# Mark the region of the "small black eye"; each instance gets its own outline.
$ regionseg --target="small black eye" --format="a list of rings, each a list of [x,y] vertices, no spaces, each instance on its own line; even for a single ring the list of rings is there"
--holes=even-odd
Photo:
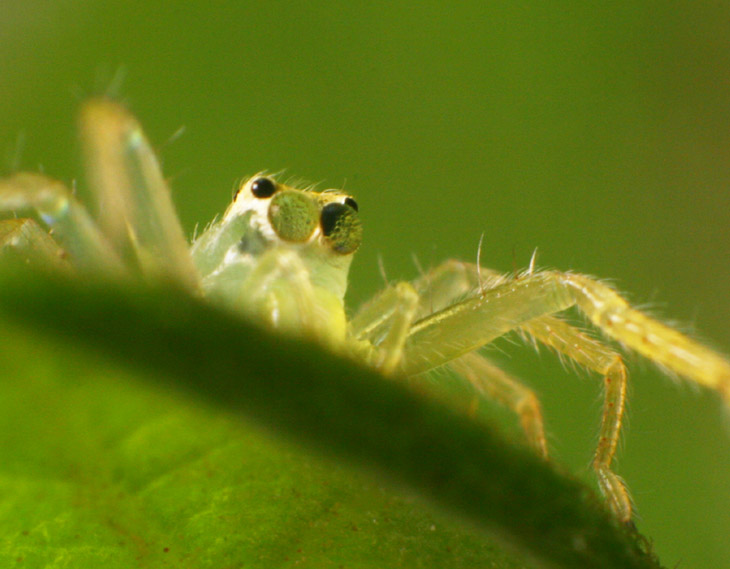
[[[349,206],[357,212],[359,211],[358,205],[356,201],[352,198],[351,197],[347,197],[344,201],[344,205],[345,204]]]
[[[251,187],[251,191],[254,196],[261,199],[271,197],[276,191],[276,185],[271,179],[267,178],[258,178],[252,182]]]

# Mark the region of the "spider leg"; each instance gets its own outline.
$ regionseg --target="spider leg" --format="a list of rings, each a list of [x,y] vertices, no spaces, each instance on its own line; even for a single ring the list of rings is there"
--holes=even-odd
[[[534,319],[521,327],[521,331],[531,336],[543,344],[568,357],[575,362],[602,375],[604,386],[604,402],[598,443],[595,451],[592,465],[597,477],[600,490],[609,502],[610,507],[620,520],[628,522],[631,518],[632,506],[630,496],[624,483],[610,468],[617,449],[626,401],[627,381],[627,372],[621,356],[614,350],[595,340],[583,332],[558,318],[547,316]]]
[[[454,300],[472,290],[476,284],[474,265],[454,260],[449,260],[436,267],[411,283],[401,282],[393,286],[388,286],[360,308],[349,321],[349,336],[362,347],[363,342],[375,346],[376,350],[364,355],[364,359],[377,368],[385,372],[395,371],[402,363],[405,342],[410,332],[410,326],[416,320],[452,304]],[[505,279],[496,272],[484,269],[482,273],[488,275],[487,283],[494,284]]]
[[[414,318],[428,314],[451,303],[458,297],[473,289],[473,274],[474,266],[456,261],[447,261],[427,273],[412,283],[401,283],[387,288],[361,309],[350,322],[350,335],[357,340],[366,340],[377,347],[367,360],[384,371],[395,371],[403,356],[404,343]],[[518,416],[528,442],[542,456],[547,458],[547,449],[541,410],[538,399],[531,390],[480,355],[470,352],[448,363],[451,368],[470,382],[480,395],[496,401],[511,410]],[[484,285],[505,281],[504,277],[495,272],[484,269],[482,273]]]
[[[123,257],[135,256],[143,274],[154,277],[171,277],[192,290],[199,290],[199,278],[188,252],[188,245],[174,208],[169,190],[154,152],[136,119],[122,106],[107,99],[95,99],[85,103],[80,116],[81,131],[90,183],[97,195],[100,227]]]
[[[274,248],[265,252],[252,264],[242,261],[232,261],[203,280],[202,287],[208,297],[215,302],[223,303],[234,309],[261,320],[280,330],[300,335],[310,335],[335,349],[341,349],[346,327],[344,310],[341,301],[336,295],[325,288],[313,285],[309,272],[298,253],[284,248]]]
[[[404,356],[403,369],[407,374],[419,373],[438,366],[475,349],[536,318],[560,312],[576,305],[591,322],[609,336],[658,364],[694,382],[716,390],[730,403],[730,363],[720,355],[673,329],[630,307],[626,301],[611,288],[600,281],[581,275],[551,271],[545,271],[507,281],[490,289],[478,291],[465,299],[420,319],[411,327]]]
[[[0,211],[13,212],[26,209],[35,209],[40,217],[57,233],[75,266],[82,270],[94,271],[99,270],[119,274],[123,271],[123,265],[110,243],[98,228],[86,210],[63,183],[40,174],[22,172],[0,180]]]
[[[229,221],[220,220],[213,223],[209,226],[193,241],[190,250],[193,261],[203,281],[218,269],[224,261],[227,254],[232,247],[241,243],[242,239],[246,238],[261,248],[265,248],[265,241],[257,236],[250,228],[250,222],[253,212],[249,212],[243,215],[235,217]]]
[[[619,354],[557,317],[546,315],[527,322],[519,327],[520,332],[566,356],[575,362],[602,375],[604,379],[604,406],[598,443],[593,462],[601,491],[609,501],[610,506],[620,519],[627,520],[631,518],[631,500],[624,484],[610,468],[618,444],[625,403],[627,379],[626,369]],[[547,456],[540,406],[533,392],[473,351],[448,363],[456,372],[467,379],[480,391],[513,410],[519,418],[528,441],[542,456]],[[447,261],[417,281],[415,286],[423,295],[423,309],[428,302],[437,310],[450,305],[455,300],[479,286],[491,288],[509,282],[509,278],[489,269],[477,269],[476,265],[453,261]]]
[[[412,283],[421,298],[417,318],[422,318],[445,308],[469,293],[492,288],[511,279],[495,270],[483,267],[479,268],[474,264],[451,259],[444,262],[427,272]]]
[[[357,314],[350,320],[348,334],[354,341],[355,350],[364,346],[367,351],[363,355],[366,361],[385,374],[389,374],[395,371],[401,362],[404,346],[412,323],[415,319],[419,301],[419,297],[413,286],[404,281],[385,289],[359,310]]]
[[[600,437],[593,464],[602,490],[619,518],[627,522],[631,515],[631,503],[623,482],[609,468],[617,446],[625,402],[626,374],[622,360],[618,354],[551,315],[576,305],[591,322],[609,336],[657,363],[695,382],[717,390],[728,404],[730,389],[730,363],[714,352],[665,325],[634,309],[610,287],[592,278],[576,274],[547,271],[496,283],[493,288],[477,291],[464,299],[420,319],[412,327],[406,343],[402,369],[409,374],[419,373],[449,362],[472,351],[513,329],[520,329],[579,363],[602,374],[605,379],[605,400]]]
[[[469,381],[480,394],[501,404],[515,413],[519,419],[521,426],[529,444],[538,454],[547,459],[548,453],[541,409],[539,401],[533,391],[492,363],[480,354],[472,352],[451,361],[448,365],[457,373]]]
[[[730,362],[719,354],[666,325],[633,308],[615,290],[603,283],[585,275],[555,272],[548,273],[553,281],[572,293],[578,307],[595,326],[608,336],[641,354],[648,359],[689,380],[719,392],[725,403],[730,406]]]
[[[53,239],[35,220],[27,218],[22,219],[9,219],[0,221],[0,257],[13,256],[23,263],[27,262],[40,267],[48,266],[70,272],[71,267],[68,261],[66,252]]]
[[[456,373],[469,381],[481,395],[497,402],[514,412],[518,417],[527,441],[542,457],[547,458],[548,454],[542,414],[539,400],[532,390],[476,352],[470,352],[452,361],[448,364]],[[486,289],[505,283],[510,278],[494,270],[455,260],[448,260],[421,276],[413,284],[420,296],[418,317],[424,317],[448,306],[477,288]]]

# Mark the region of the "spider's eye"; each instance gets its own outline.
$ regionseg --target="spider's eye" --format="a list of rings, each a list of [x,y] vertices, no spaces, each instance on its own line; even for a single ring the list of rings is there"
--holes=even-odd
[[[344,201],[345,204],[349,206],[357,212],[359,211],[359,208],[357,203],[353,198],[349,197],[347,197]]]
[[[251,191],[254,197],[262,199],[271,197],[276,191],[276,185],[271,179],[267,178],[258,178],[251,183]]]
[[[288,190],[279,191],[272,199],[268,209],[268,217],[272,227],[278,236],[285,241],[299,243],[307,241],[315,230],[317,225],[319,213],[316,202],[303,192]]]
[[[245,182],[241,182],[243,183],[240,183],[234,195],[233,200],[234,201],[237,199],[240,193],[243,189],[245,186]]]
[[[320,216],[320,226],[323,234],[334,251],[343,255],[354,253],[360,245],[362,238],[362,226],[354,206],[334,202],[323,207]]]

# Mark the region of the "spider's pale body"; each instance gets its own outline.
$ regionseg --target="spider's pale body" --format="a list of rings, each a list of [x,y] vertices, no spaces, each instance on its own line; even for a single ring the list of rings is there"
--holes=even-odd
[[[280,329],[317,339],[334,350],[360,360],[388,375],[413,377],[446,364],[471,383],[479,393],[506,405],[517,414],[530,445],[542,456],[548,457],[539,402],[532,392],[479,354],[476,350],[514,329],[604,377],[605,398],[599,441],[593,462],[600,488],[614,514],[622,521],[631,520],[632,505],[624,483],[610,469],[619,437],[626,397],[627,373],[617,350],[592,338],[558,317],[559,313],[575,305],[589,321],[608,336],[682,377],[719,392],[726,404],[730,404],[730,363],[718,354],[628,305],[612,288],[592,278],[568,272],[532,271],[510,277],[469,263],[447,261],[414,281],[387,287],[347,320],[343,301],[350,262],[361,241],[362,230],[354,198],[337,189],[318,192],[290,187],[259,174],[241,184],[234,200],[220,220],[213,222],[188,246],[155,157],[137,121],[119,105],[104,99],[87,102],[81,118],[91,184],[100,204],[99,220],[94,220],[63,184],[38,174],[21,173],[0,181],[0,210],[10,211],[33,208],[61,241],[61,247],[34,221],[13,219],[0,222],[0,249],[13,249],[34,260],[53,264],[62,270],[173,279],[191,291]]]

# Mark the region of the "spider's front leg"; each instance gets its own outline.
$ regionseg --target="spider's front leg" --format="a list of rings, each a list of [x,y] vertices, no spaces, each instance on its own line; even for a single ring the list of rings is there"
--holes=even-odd
[[[387,288],[362,308],[350,322],[350,336],[364,343],[368,352],[364,357],[372,366],[387,374],[402,371],[405,345],[414,322],[454,302],[455,298],[462,297],[474,288],[476,281],[473,266],[456,261],[447,261],[424,275],[412,283],[402,282]],[[528,442],[541,457],[547,458],[547,446],[539,400],[531,390],[477,353],[469,353],[455,359],[440,361],[438,354],[434,354],[435,367],[441,364],[446,364],[471,383],[479,395],[502,405],[517,415]],[[493,286],[506,280],[502,275],[484,269],[482,286]]]
[[[121,257],[136,264],[144,276],[176,280],[194,293],[199,291],[199,278],[188,251],[188,245],[174,207],[170,192],[153,149],[136,118],[120,104],[106,98],[90,99],[81,109],[79,120],[88,177],[99,206],[99,226]]]
[[[356,351],[363,347],[367,353],[358,353],[370,365],[387,375],[393,373],[402,361],[404,345],[411,326],[416,316],[419,304],[419,295],[410,283],[400,282],[383,290],[359,310],[357,314],[350,320],[348,327],[348,335],[353,341]]]
[[[202,287],[205,294],[210,300],[251,317],[281,331],[318,340],[335,350],[341,350],[346,328],[345,314],[341,299],[326,288],[312,282],[310,271],[297,252],[281,247],[273,247],[264,252],[252,262],[244,258],[229,260],[203,278]]]
[[[412,326],[404,346],[403,370],[409,374],[417,374],[448,362],[472,351],[511,330],[520,328],[537,339],[581,363],[605,375],[606,399],[600,440],[594,463],[602,488],[618,518],[628,522],[631,515],[630,501],[622,481],[608,469],[617,444],[624,404],[626,379],[623,363],[618,355],[570,326],[556,319],[546,320],[551,314],[560,312],[572,306],[578,306],[591,321],[608,335],[661,365],[693,381],[719,391],[727,404],[730,391],[730,363],[714,352],[629,306],[627,302],[608,286],[591,278],[576,274],[547,271],[497,283],[492,289],[481,289],[464,299],[419,320]]]
[[[593,465],[602,492],[619,519],[628,520],[631,516],[631,501],[624,484],[610,469],[617,446],[625,403],[627,376],[623,361],[617,353],[556,316],[546,315],[529,321],[518,328],[521,333],[547,346],[592,371],[599,373],[604,379],[604,405],[598,445],[594,456]],[[528,441],[543,456],[548,457],[539,402],[532,391],[475,352],[468,353],[446,364],[467,379],[482,393],[511,409],[519,418]],[[513,279],[495,271],[456,261],[448,261],[413,283],[423,296],[423,305],[420,316],[424,317],[455,304],[457,299],[503,285]],[[432,307],[426,312],[426,303]]]
[[[626,300],[604,283],[583,275],[546,271],[503,282],[492,288],[479,291],[463,300],[419,320],[411,328],[406,344],[404,369],[409,374],[422,372],[473,350],[514,329],[543,316],[557,313],[576,305],[589,320],[607,335],[658,364],[690,380],[719,392],[726,404],[730,404],[730,362],[715,352],[673,329],[630,307]],[[434,352],[439,354],[439,361],[434,362]]]

